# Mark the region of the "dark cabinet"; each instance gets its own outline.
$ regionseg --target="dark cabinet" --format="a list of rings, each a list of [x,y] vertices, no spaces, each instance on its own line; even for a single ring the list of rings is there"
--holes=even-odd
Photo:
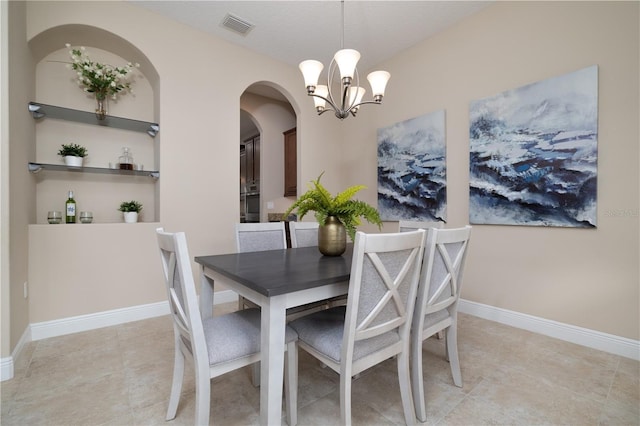
[[[245,140],[241,146],[241,162],[240,166],[241,172],[241,192],[251,193],[255,192],[259,192],[260,184],[260,136],[255,137],[247,140]]]
[[[297,129],[293,128],[283,133],[284,135],[284,196],[297,196]]]

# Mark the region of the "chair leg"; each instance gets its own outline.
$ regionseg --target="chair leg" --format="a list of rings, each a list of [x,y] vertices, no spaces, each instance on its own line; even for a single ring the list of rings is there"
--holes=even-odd
[[[397,356],[398,371],[398,375],[401,394],[401,398],[405,417],[405,421],[407,425],[416,425],[416,418],[411,388],[411,383],[409,361],[409,351],[408,348]]]
[[[455,385],[459,387],[463,386],[462,380],[459,360],[457,342],[457,321],[454,320],[452,325],[449,326],[446,333],[446,344],[447,354],[449,361],[451,369],[453,380]]]
[[[208,370],[199,372],[197,366],[194,366],[196,370],[195,376],[196,384],[196,393],[195,397],[196,401],[196,416],[195,423],[197,426],[202,425],[209,426],[210,406],[210,395],[211,387],[210,378]]]
[[[261,362],[257,362],[252,365],[252,382],[255,388],[260,386]]]
[[[344,374],[344,372],[341,372],[340,377],[340,401],[341,421],[341,425],[351,425],[351,399],[352,378],[350,374]]]
[[[183,381],[185,359],[177,343],[175,349],[175,354],[173,376],[172,386],[170,396],[166,417],[166,421],[175,419],[180,398]]]
[[[427,418],[426,413],[425,398],[423,377],[422,356],[422,336],[418,332],[418,336],[413,336],[411,343],[411,377],[412,393],[417,419],[422,422],[426,422]]]
[[[297,425],[297,402],[298,380],[298,354],[296,342],[292,342],[287,345],[287,352],[285,360],[285,396],[287,416],[287,422],[289,426],[293,426]]]

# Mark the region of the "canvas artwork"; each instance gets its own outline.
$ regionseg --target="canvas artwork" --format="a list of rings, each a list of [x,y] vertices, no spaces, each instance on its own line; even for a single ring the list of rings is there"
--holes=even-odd
[[[521,225],[590,228],[596,226],[598,87],[598,66],[592,66],[581,70],[504,92],[494,96],[472,102],[470,106],[470,223],[475,224]]]
[[[378,209],[382,220],[408,220],[445,221],[446,215],[445,112],[443,110],[410,119],[378,130]]]

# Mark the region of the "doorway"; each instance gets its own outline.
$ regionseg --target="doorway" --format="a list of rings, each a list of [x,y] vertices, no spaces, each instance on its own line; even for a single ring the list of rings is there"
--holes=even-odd
[[[240,173],[240,220],[262,222],[274,220],[278,213],[283,213],[291,202],[284,196],[284,132],[296,126],[296,115],[292,106],[280,91],[265,84],[255,84],[248,87],[240,97]]]

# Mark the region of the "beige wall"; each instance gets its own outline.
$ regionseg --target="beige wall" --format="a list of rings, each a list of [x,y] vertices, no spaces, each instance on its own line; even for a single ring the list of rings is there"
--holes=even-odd
[[[29,47],[38,61],[38,66],[15,63],[32,71],[31,79],[16,81],[26,90],[36,83],[39,90],[19,102],[14,111],[25,111],[27,101],[33,100],[89,110],[94,106],[75,86],[62,93],[50,86],[55,74],[69,82],[60,72],[48,74],[44,69],[53,66],[46,60],[65,55],[64,43],[85,44],[94,52],[111,51],[120,57],[142,62],[147,77],[145,62],[158,74],[156,79],[149,78],[153,93],[151,101],[145,87],[138,96],[124,98],[115,106],[124,108],[122,115],[160,122],[161,131],[156,140],[156,164],[161,174],[155,197],[160,203],[154,222],[135,225],[117,223],[51,227],[35,216],[36,208],[23,202],[15,203],[31,214],[28,220],[30,256],[23,256],[25,264],[16,269],[26,277],[28,257],[31,294],[28,307],[12,304],[11,318],[25,316],[28,322],[18,323],[11,333],[19,339],[28,323],[53,320],[111,309],[161,301],[164,297],[155,239],[142,237],[156,226],[187,232],[192,255],[234,251],[233,225],[239,215],[237,182],[239,174],[238,152],[240,96],[249,85],[258,82],[270,82],[288,96],[293,107],[307,100],[297,70],[204,34],[123,2],[27,2],[26,7],[26,35],[13,54],[29,57]],[[21,127],[26,142],[22,146],[31,151],[12,170],[26,170],[26,162],[49,155],[50,148],[40,150],[42,143],[53,145],[51,132],[62,137],[68,130],[65,123],[36,123],[26,114]],[[319,128],[338,129],[333,121],[321,123],[309,109],[297,116],[298,127],[308,131],[304,144],[317,145]],[[50,209],[57,199],[46,187],[55,177],[36,177],[26,174],[14,186],[43,184],[42,211]],[[98,211],[109,209],[90,192],[91,186],[79,181],[80,188],[86,188],[85,201],[92,199]],[[95,144],[93,161],[107,162],[110,156],[103,145]],[[95,189],[108,197],[122,188],[115,182],[113,187]],[[321,155],[314,160],[330,171],[333,166]],[[110,136],[96,129],[95,136],[108,145]],[[278,134],[268,139],[282,143],[282,129],[270,130]],[[32,185],[22,192],[33,198],[37,192]],[[90,133],[73,133],[93,144]],[[297,124],[294,118],[285,120],[287,129]],[[16,241],[27,247],[26,234]],[[98,44],[95,49],[78,38]],[[78,33],[77,23],[87,26]],[[43,130],[42,125],[59,128]],[[105,222],[118,221],[107,216]],[[48,254],[58,246],[59,252]],[[122,250],[114,249],[125,244]]]
[[[2,300],[10,300],[10,317],[8,321],[11,329],[10,336],[3,334],[2,357],[8,356],[6,341],[10,341],[10,351],[15,347],[29,323],[27,301],[23,295],[23,285],[27,280],[28,251],[27,240],[27,225],[35,218],[35,197],[34,186],[24,165],[33,154],[35,147],[30,141],[34,138],[34,130],[30,122],[29,115],[25,113],[25,106],[34,93],[33,81],[34,75],[33,61],[27,50],[27,41],[24,36],[26,11],[24,2],[8,2],[8,64],[9,84],[7,90],[8,106],[8,121],[3,114],[3,133],[8,127],[8,139],[3,135],[3,148],[8,145],[8,175],[3,170],[3,178],[8,177],[10,182],[8,204],[9,218],[9,227],[3,222],[2,234],[9,237],[9,252],[2,251],[3,263],[9,262],[9,294],[5,290],[8,286],[3,282]],[[2,321],[7,320],[3,311]],[[4,272],[1,279],[6,280]],[[14,114],[18,110],[23,114]]]
[[[11,334],[10,297],[9,250],[9,235],[7,231],[10,227],[9,202],[9,134],[8,127],[4,125],[8,120],[9,103],[7,94],[9,85],[8,64],[9,51],[8,34],[8,23],[9,17],[8,2],[0,2],[0,124],[0,173],[0,337],[0,358],[7,358],[11,353],[11,345],[10,338]]]
[[[340,122],[328,114],[317,117],[304,91],[298,70],[122,2],[27,2],[25,39],[11,44],[12,67],[25,69],[10,82],[23,96],[11,104],[10,120],[19,138],[11,138],[11,148],[18,147],[11,194],[13,242],[11,246],[12,290],[26,274],[26,223],[35,223],[35,186],[24,165],[35,155],[34,122],[24,112],[33,95],[34,69],[26,42],[50,28],[76,22],[106,30],[136,46],[156,68],[160,81],[154,89],[154,117],[160,124],[158,197],[160,201],[158,221],[166,230],[186,230],[192,256],[233,251],[233,224],[238,218],[237,185],[240,96],[251,83],[271,81],[286,92],[297,114],[298,140],[298,186],[303,191],[307,182],[326,170],[323,182],[333,192],[360,182],[368,186],[362,198],[376,203],[376,128],[442,108],[446,109],[449,225],[456,226],[468,222],[468,105],[471,100],[598,63],[600,75],[599,182],[598,229],[592,230],[521,227],[475,226],[463,295],[466,299],[638,340],[638,12],[638,3],[600,3],[500,2],[441,34],[418,45],[382,65],[393,74],[383,106],[365,106],[356,118]],[[106,309],[93,295],[91,277],[95,275],[95,260],[77,268],[75,287],[82,281],[88,296],[69,303],[69,310],[53,312],[46,294],[31,295],[42,303],[27,309],[24,302],[11,298],[11,349],[29,322],[61,318]],[[135,288],[135,298],[129,298],[125,290],[109,296],[109,307],[123,307],[162,300],[156,269],[147,276],[126,276],[118,289]],[[142,238],[137,249],[140,265],[159,265],[153,238]],[[110,251],[103,267],[116,271],[129,254]],[[637,212],[630,216],[607,216],[605,212],[621,209]],[[97,226],[94,232],[109,232],[109,227],[127,227],[123,223]],[[60,247],[73,240],[71,234],[61,236]],[[26,18],[10,8],[10,20]],[[95,239],[110,244],[110,237],[96,234]],[[48,291],[59,290],[44,283]]]
[[[475,226],[462,297],[468,300],[633,339],[639,338],[639,133],[639,2],[499,2],[456,26],[411,48],[381,66],[392,74],[383,105],[376,111],[376,122],[350,129],[347,137],[351,159],[374,165],[376,128],[442,109],[446,111],[448,226],[459,226],[468,222],[468,198],[469,160],[468,111],[470,101],[593,65],[599,66],[598,208],[597,229],[572,229],[514,226]],[[376,182],[370,176],[367,184],[374,187]]]

